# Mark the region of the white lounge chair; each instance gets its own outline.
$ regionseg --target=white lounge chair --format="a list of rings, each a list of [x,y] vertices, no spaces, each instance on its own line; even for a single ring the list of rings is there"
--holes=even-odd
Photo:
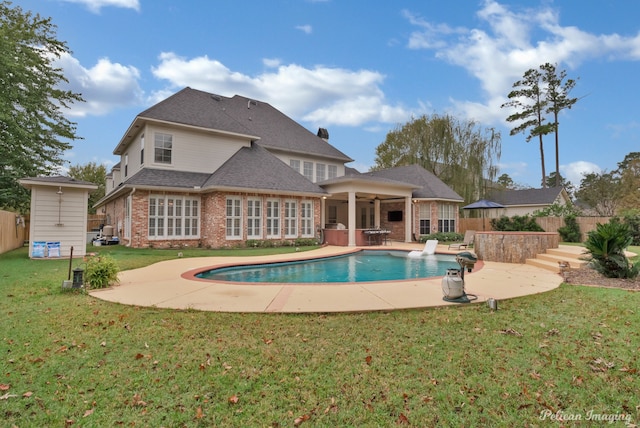
[[[427,240],[427,241],[423,250],[417,250],[411,251],[408,255],[408,257],[422,257],[422,256],[435,254],[435,252],[438,242],[438,240]]]
[[[477,232],[473,230],[467,230],[464,235],[463,242],[457,243],[453,243],[448,246],[448,249],[466,249],[471,246],[473,246],[475,234]]]

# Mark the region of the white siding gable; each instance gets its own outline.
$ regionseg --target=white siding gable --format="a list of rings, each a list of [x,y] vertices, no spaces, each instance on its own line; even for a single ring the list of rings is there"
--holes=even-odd
[[[127,180],[124,176],[124,161],[128,154],[128,170],[127,179],[144,167],[206,173],[213,173],[239,150],[243,147],[250,147],[251,143],[248,139],[235,138],[230,136],[183,128],[149,124],[134,138],[121,157],[121,165],[123,180]],[[171,164],[155,162],[154,149],[156,133],[172,135]],[[140,137],[144,133],[144,164],[140,163],[140,150],[141,146]]]

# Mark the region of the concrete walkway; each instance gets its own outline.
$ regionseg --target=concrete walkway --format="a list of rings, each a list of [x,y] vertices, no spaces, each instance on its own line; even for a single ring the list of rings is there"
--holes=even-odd
[[[273,256],[178,258],[139,269],[119,273],[120,284],[111,288],[91,291],[91,295],[102,300],[138,306],[225,312],[278,312],[285,313],[373,311],[430,307],[460,304],[443,301],[442,286],[442,276],[431,279],[339,284],[239,284],[198,280],[193,279],[190,272],[226,265],[296,260],[342,254],[352,252],[354,248],[328,246],[313,251]],[[465,273],[465,289],[467,293],[477,295],[477,302],[483,302],[490,298],[501,300],[543,292],[557,288],[563,281],[559,274],[529,265],[491,262],[479,262],[472,273]],[[370,247],[365,249],[410,250],[422,249],[423,245],[392,242],[392,246]],[[447,245],[438,245],[438,253],[456,253],[447,251]]]

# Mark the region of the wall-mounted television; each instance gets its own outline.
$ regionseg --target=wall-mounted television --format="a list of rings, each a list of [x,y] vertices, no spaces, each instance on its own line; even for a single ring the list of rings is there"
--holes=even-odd
[[[387,220],[390,222],[399,222],[403,220],[403,211],[389,211],[388,213]]]

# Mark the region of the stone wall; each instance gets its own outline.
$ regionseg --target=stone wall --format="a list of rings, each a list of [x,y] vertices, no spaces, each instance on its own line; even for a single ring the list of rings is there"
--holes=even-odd
[[[535,258],[536,255],[544,253],[548,248],[557,248],[559,245],[559,233],[551,232],[492,232],[476,232],[473,250],[480,260],[511,263],[525,263],[526,259]]]

